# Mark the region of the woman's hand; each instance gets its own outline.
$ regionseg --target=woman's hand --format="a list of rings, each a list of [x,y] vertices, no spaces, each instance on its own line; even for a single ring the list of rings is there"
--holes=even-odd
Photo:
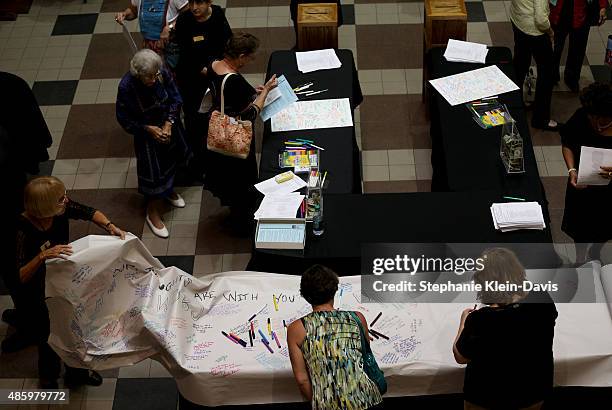
[[[123,24],[126,19],[126,13],[124,12],[117,12],[115,16],[115,20],[118,24],[123,25]]]
[[[577,183],[577,171],[575,170],[571,170],[569,174],[570,182],[570,183],[574,188],[579,189],[583,189],[587,187],[586,185],[578,184]]]
[[[262,91],[265,90],[268,92],[270,91],[278,85],[278,80],[277,82],[276,74],[274,74],[263,86]]]
[[[162,30],[160,34],[160,40],[163,40],[165,45],[165,43],[169,38],[170,30],[168,25],[165,25]]]
[[[120,237],[120,239],[124,240],[125,238],[125,231],[124,231],[116,226],[112,223],[108,226],[107,232],[111,235]]]
[[[156,126],[146,125],[145,127],[147,131],[155,140],[159,142],[164,144],[169,142],[169,136],[165,135],[162,129],[162,128]]]
[[[264,85],[258,85],[256,88],[256,92],[258,95],[262,93],[264,89]]]
[[[607,17],[607,10],[606,8],[602,8],[600,9],[599,20],[598,25],[600,26],[606,21]]]
[[[40,253],[39,257],[41,261],[58,258],[66,259],[66,257],[72,255],[72,249],[71,245],[57,245],[53,247],[45,250]]]
[[[170,140],[171,135],[172,131],[172,124],[170,121],[166,121],[162,129],[162,135],[164,135],[166,139]]]
[[[605,166],[607,167],[601,166],[600,168],[602,171],[598,174],[601,176],[606,179],[612,179],[612,166]]]

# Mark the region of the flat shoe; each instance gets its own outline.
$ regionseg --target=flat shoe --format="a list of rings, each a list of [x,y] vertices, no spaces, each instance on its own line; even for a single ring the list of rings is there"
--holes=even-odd
[[[156,228],[152,222],[147,214],[145,219],[147,223],[148,226],[153,233],[155,235],[161,238],[165,239],[169,237],[169,232],[165,225],[164,226],[163,228]]]
[[[558,132],[562,126],[564,124],[558,123],[554,126],[547,125],[549,124],[540,125],[536,125],[532,124],[532,127],[535,128],[543,130],[548,131]]]
[[[183,208],[187,205],[186,204],[183,198],[177,193],[177,198],[175,199],[173,199],[169,197],[166,198],[171,205],[177,208]]]

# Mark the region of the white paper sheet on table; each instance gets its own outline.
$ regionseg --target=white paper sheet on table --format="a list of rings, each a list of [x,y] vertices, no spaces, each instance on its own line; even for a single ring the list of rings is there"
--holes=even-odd
[[[291,193],[284,195],[266,195],[263,199],[258,209],[255,213],[255,219],[265,218],[268,219],[274,219],[295,218],[298,210],[305,196],[298,193]]]
[[[485,63],[488,52],[487,45],[483,44],[457,40],[453,39],[449,39],[444,55],[447,61],[454,62]]]
[[[271,128],[272,132],[276,132],[296,130],[328,128],[353,126],[352,116],[349,98],[342,98],[340,99],[333,99],[302,101],[298,101],[288,107],[273,117],[271,121]]]
[[[276,183],[275,177],[270,178],[255,185],[256,189],[265,195],[281,195],[291,193],[304,187],[307,186],[306,182],[299,177],[293,174],[293,178],[284,182],[280,183]]]
[[[335,52],[333,49],[322,49],[324,50],[319,50],[303,52],[296,52],[296,59],[298,70],[303,73],[307,73],[319,70],[332,69],[338,68],[342,65]]]
[[[487,97],[500,95],[504,93],[519,89],[519,87],[502,72],[496,65],[486,67],[432,80],[429,81],[435,89],[453,106]]]
[[[600,167],[612,167],[612,149],[606,149],[582,146],[581,151],[579,167],[578,172],[577,183],[585,185],[607,185],[610,183],[610,179],[606,179],[598,174],[602,171]]]
[[[160,362],[176,380],[178,389],[187,400],[206,406],[261,403],[282,403],[302,400],[291,369],[283,323],[289,324],[312,311],[311,307],[299,294],[300,277],[271,273],[241,271],[212,274],[197,278],[174,267],[164,268],[135,236],[129,235],[125,241],[110,236],[89,236],[72,245],[77,251],[66,260],[47,261],[46,291],[51,325],[50,345],[68,365],[96,370],[105,370],[137,363],[147,358]],[[464,371],[463,366],[456,364],[449,347],[456,334],[461,311],[474,303],[380,303],[363,301],[361,276],[341,277],[334,306],[342,310],[359,310],[369,321],[382,312],[375,329],[390,337],[390,341],[372,340],[371,347],[389,383],[389,396],[458,393],[462,390]],[[612,320],[606,303],[559,303],[554,341],[555,383],[564,386],[612,386]],[[273,354],[269,353],[257,336],[252,347],[243,348],[224,337],[220,331],[233,332],[248,341],[248,320],[254,313],[253,326],[265,332],[269,317],[272,329],[278,332],[281,348],[272,343]],[[278,310],[273,306],[272,297],[277,301]]]
[[[265,104],[261,112],[261,120],[266,121],[294,103],[299,99],[294,92],[291,85],[284,75],[281,75],[278,79],[278,85],[268,94],[268,98],[266,98]]]

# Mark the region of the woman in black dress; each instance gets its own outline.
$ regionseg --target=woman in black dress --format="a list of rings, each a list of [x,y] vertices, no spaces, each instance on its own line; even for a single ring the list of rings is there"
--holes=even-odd
[[[598,148],[612,149],[612,88],[610,84],[600,83],[594,83],[584,89],[580,97],[582,105],[574,114],[560,132],[562,140],[562,151],[568,170],[569,176],[566,190],[565,209],[562,225],[562,230],[570,236],[576,244],[576,263],[585,262],[589,248],[589,257],[599,259],[599,253],[604,243],[612,238],[612,215],[609,210],[612,198],[612,185],[585,186],[576,184],[582,146]],[[612,164],[602,164],[601,177],[610,180],[612,173]]]
[[[16,256],[16,264],[11,287],[14,291],[13,298],[15,305],[21,336],[38,344],[38,367],[41,389],[57,389],[61,363],[60,359],[47,343],[50,331],[49,315],[45,301],[45,260],[65,257],[73,253],[69,241],[69,219],[78,219],[91,221],[112,235],[124,238],[126,234],[117,227],[101,212],[93,208],[72,201],[67,197],[65,185],[56,177],[39,177],[29,182],[24,189],[24,211],[17,219]],[[86,384],[96,386],[102,384],[102,378],[98,373],[66,366],[65,385],[70,387]],[[3,347],[8,340],[3,341]]]
[[[209,86],[205,68],[215,59],[222,58],[226,42],[232,36],[232,31],[221,7],[212,4],[212,0],[189,0],[189,11],[181,14],[178,18],[175,30],[175,39],[180,49],[179,59],[176,71],[177,82],[182,99],[185,124],[190,147],[194,154],[194,161],[192,171],[201,177],[203,170],[201,151],[203,136],[199,132],[202,128],[197,126],[198,112],[205,93]]]
[[[221,85],[225,76],[230,73],[237,73],[227,79],[224,90],[225,102],[225,114],[254,122],[263,107],[264,102],[270,90],[278,84],[274,74],[264,85],[253,88],[240,73],[240,69],[255,59],[254,55],[259,45],[259,40],[251,34],[238,32],[227,42],[223,59],[215,61],[209,66],[207,70],[213,101],[213,108],[219,110],[221,103]],[[249,234],[252,226],[256,195],[254,185],[257,181],[257,165],[255,155],[255,138],[253,129],[253,134],[250,152],[246,159],[239,159],[208,151],[206,161],[205,188],[209,190],[220,199],[222,204],[230,207],[231,214],[228,222],[237,234]]]
[[[558,313],[550,296],[547,292],[500,290],[491,290],[486,287],[487,283],[522,285],[526,277],[525,270],[514,253],[506,248],[493,248],[485,251],[481,257],[484,261],[484,268],[474,273],[473,280],[483,288],[477,294],[478,299],[487,306],[477,309],[468,308],[462,312],[459,329],[453,347],[453,352],[456,362],[466,364],[463,393],[465,410],[505,409],[528,410],[540,410],[545,399],[552,393],[554,375],[553,344],[555,323]]]

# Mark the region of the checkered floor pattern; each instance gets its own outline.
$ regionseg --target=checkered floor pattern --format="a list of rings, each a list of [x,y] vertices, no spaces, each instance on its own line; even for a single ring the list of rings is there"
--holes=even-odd
[[[156,239],[144,224],[143,200],[136,190],[136,170],[131,137],[120,128],[115,119],[114,105],[119,79],[128,70],[129,48],[120,28],[114,21],[114,13],[125,8],[127,0],[36,0],[27,14],[21,14],[15,22],[0,22],[0,70],[18,74],[31,85],[53,135],[53,144],[49,152],[51,160],[41,165],[41,173],[56,176],[64,181],[74,199],[101,209],[119,225],[141,237],[152,252],[168,265],[175,265],[198,276],[220,271],[244,268],[250,256],[250,240],[233,238],[219,223],[225,213],[218,200],[200,186],[183,186],[179,190],[187,201],[187,208],[167,211],[165,217],[171,235],[169,240]],[[356,115],[357,136],[362,155],[363,185],[365,193],[429,191],[431,177],[429,127],[421,102],[423,1],[342,0],[345,25],[339,29],[339,47],[351,49],[354,53],[365,98]],[[157,362],[147,360],[133,367],[104,372],[103,387],[74,391],[69,409],[167,409],[176,407],[177,394],[174,382]],[[246,77],[254,84],[261,84],[270,52],[290,48],[294,45],[294,35],[289,15],[288,0],[213,0],[223,8],[232,28],[250,32],[261,39],[261,47],[256,60],[247,68]],[[558,133],[531,130],[539,169],[548,197],[554,238],[571,258],[571,240],[559,230],[563,209],[566,172]],[[512,31],[508,16],[510,2],[498,0],[468,1],[468,40],[499,46],[513,47]],[[36,357],[34,347],[20,352],[0,355],[0,388],[33,387],[36,383]],[[612,32],[612,20],[591,30],[580,83],[585,85],[595,80],[610,81],[610,71],[603,63],[606,37]],[[562,85],[554,89],[553,118],[565,122],[579,105],[578,97]],[[99,230],[86,223],[76,222],[70,227],[73,239]],[[10,297],[0,295],[0,310],[11,306]],[[0,323],[0,338],[10,331],[4,323]],[[139,37],[137,24],[130,21],[129,28]],[[394,125],[382,131],[382,122]]]

